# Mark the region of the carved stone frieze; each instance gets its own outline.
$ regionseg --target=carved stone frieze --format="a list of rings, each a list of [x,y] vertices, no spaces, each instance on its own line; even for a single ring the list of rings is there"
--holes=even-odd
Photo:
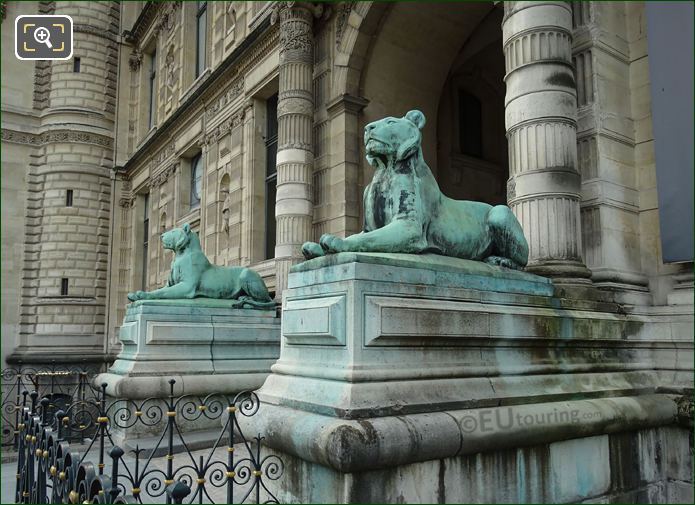
[[[170,143],[156,153],[152,158],[150,162],[155,168],[163,163],[167,159],[173,155],[175,151],[175,147],[174,142],[170,142]]]
[[[226,120],[221,123],[211,131],[205,135],[203,142],[206,146],[217,142],[226,134],[235,128],[242,125],[244,117],[244,109],[242,109]]]
[[[313,117],[314,111],[314,107],[312,102],[306,99],[300,98],[287,98],[282,100],[278,104],[278,108],[277,112],[278,116],[286,115],[291,113],[296,114],[308,115]]]
[[[214,101],[206,111],[206,118],[211,119],[217,115],[226,105],[230,103],[243,93],[244,89],[244,80],[243,76],[241,76],[233,81],[229,88]]]
[[[171,89],[175,86],[177,79],[177,66],[175,61],[174,52],[174,47],[175,46],[171,45],[167,53],[165,61],[166,76],[165,82],[167,87]]]
[[[59,130],[37,134],[25,132],[19,132],[7,129],[2,129],[2,141],[39,146],[44,144],[58,142],[70,142],[95,144],[107,148],[113,148],[113,139],[104,136],[86,132],[69,131]]]
[[[179,163],[173,163],[168,166],[163,170],[157,174],[152,177],[149,182],[149,188],[156,188],[162,185],[168,181],[177,171],[179,167]]]

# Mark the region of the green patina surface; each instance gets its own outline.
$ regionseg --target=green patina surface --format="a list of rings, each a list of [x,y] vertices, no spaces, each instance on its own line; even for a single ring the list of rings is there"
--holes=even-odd
[[[175,255],[171,268],[167,286],[149,292],[139,291],[128,294],[128,299],[133,302],[140,300],[167,299],[184,299],[188,305],[198,298],[225,300],[228,304],[232,301],[230,308],[271,308],[275,306],[262,279],[258,273],[246,267],[223,267],[212,265],[202,251],[197,234],[191,230],[189,224],[184,224],[182,228],[175,228],[162,234],[162,243],[164,248],[174,251]]]
[[[342,252],[428,253],[480,261],[515,269],[522,269],[528,262],[528,246],[521,227],[510,209],[504,205],[492,206],[483,202],[453,200],[443,195],[430,169],[424,161],[421,146],[421,130],[425,123],[425,115],[415,109],[402,118],[389,117],[366,125],[364,138],[367,160],[377,171],[364,193],[364,232],[343,239],[330,234],[323,235],[318,243],[308,242],[303,245],[302,251],[306,259]]]

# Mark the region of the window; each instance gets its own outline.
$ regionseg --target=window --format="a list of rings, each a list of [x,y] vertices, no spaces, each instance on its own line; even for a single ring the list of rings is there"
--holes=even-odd
[[[65,205],[68,207],[72,207],[73,205],[73,191],[72,189],[68,189],[66,192],[66,201]]]
[[[81,61],[80,57],[74,57],[73,62],[73,72],[78,73],[80,72],[81,68]]]
[[[67,296],[68,294],[68,285],[69,281],[68,278],[62,278],[61,281],[61,288],[60,292],[61,296]]]
[[[157,65],[156,56],[156,49],[150,54],[150,64],[149,87],[149,109],[148,124],[150,129],[154,126],[156,107],[156,63]]]
[[[202,153],[200,153],[191,160],[190,181],[190,197],[189,201],[191,210],[200,206],[201,194],[202,170]]]
[[[147,285],[148,263],[149,230],[149,193],[144,195],[143,224],[143,239],[142,270],[141,289],[146,291]]]
[[[277,93],[267,100],[266,107],[267,124],[265,144],[266,148],[266,184],[265,243],[265,258],[268,259],[274,258],[275,254],[276,234],[276,222],[275,211],[276,197],[277,175],[276,160],[277,156],[278,136],[277,105],[278,99]]]
[[[195,76],[196,78],[202,74],[205,69],[206,63],[206,35],[207,13],[207,2],[203,1],[197,1],[196,26],[196,65]]]
[[[483,154],[482,133],[482,118],[481,103],[479,99],[473,95],[463,90],[459,90],[459,132],[460,150],[462,154],[468,155],[481,158]]]

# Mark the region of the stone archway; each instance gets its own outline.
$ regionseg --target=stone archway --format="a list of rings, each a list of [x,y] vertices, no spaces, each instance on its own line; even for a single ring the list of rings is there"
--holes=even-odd
[[[530,245],[529,270],[555,278],[559,283],[586,285],[591,274],[581,259],[581,229],[579,217],[580,179],[576,165],[576,87],[572,73],[572,11],[566,1],[503,2],[502,40],[505,62],[505,127],[509,141],[509,181],[507,187],[507,202],[521,222]],[[423,151],[433,171],[437,176],[437,133],[439,100],[449,72],[459,52],[478,25],[497,8],[493,3],[437,4],[396,3],[386,6],[376,3],[357,2],[353,10],[348,9],[339,24],[333,99],[328,110],[338,127],[347,133],[344,152],[337,155],[337,163],[344,156],[345,176],[343,190],[347,209],[356,207],[356,198],[372,175],[358,138],[364,124],[384,116],[404,114],[409,108],[419,108],[427,115],[428,122],[423,131]],[[359,231],[357,211],[344,217],[345,226],[338,233]]]

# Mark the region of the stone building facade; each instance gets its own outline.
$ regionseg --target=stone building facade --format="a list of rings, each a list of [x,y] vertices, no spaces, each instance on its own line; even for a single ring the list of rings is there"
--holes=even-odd
[[[116,111],[119,8],[114,2],[3,2],[2,109],[2,256],[2,312],[3,358],[17,362],[104,361],[105,349],[109,243],[111,230],[112,178]],[[14,19],[18,14],[67,14],[74,19],[74,59],[59,61],[19,61],[14,56]]]
[[[117,329],[122,321],[127,291],[163,285],[172,258],[158,244],[162,231],[187,222],[198,232],[204,252],[217,264],[250,266],[260,272],[279,301],[290,266],[300,260],[299,245],[329,232],[343,236],[361,231],[361,195],[373,172],[364,159],[361,130],[369,121],[419,108],[428,117],[423,132],[423,151],[445,195],[508,204],[522,223],[531,249],[529,271],[552,277],[567,293],[617,301],[644,315],[692,316],[692,263],[665,264],[661,250],[645,7],[643,2],[520,2],[431,4],[360,2],[320,3],[226,2],[7,2],[3,28],[3,119],[3,357],[11,361],[51,359],[61,353],[110,360],[118,347]],[[10,55],[13,17],[36,12],[68,13],[75,19],[75,55],[81,58],[81,72],[74,72],[73,61],[46,63],[19,62]]]

